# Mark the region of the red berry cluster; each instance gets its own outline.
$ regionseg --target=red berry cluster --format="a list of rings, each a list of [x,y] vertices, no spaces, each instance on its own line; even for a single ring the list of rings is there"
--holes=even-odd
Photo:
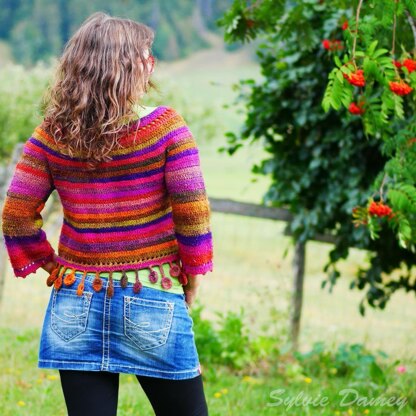
[[[406,59],[402,62],[394,60],[393,63],[398,69],[401,69],[402,67],[406,67],[409,73],[411,73],[414,71],[416,71],[416,61],[411,59]]]
[[[389,84],[390,89],[395,95],[403,96],[408,94],[414,89],[407,84],[407,83],[402,80],[398,82],[390,81]]]
[[[362,101],[357,104],[358,103],[353,102],[350,104],[348,109],[351,114],[356,115],[361,115],[365,113],[364,104],[364,102]]]
[[[343,44],[341,40],[333,39],[325,39],[323,40],[322,41],[322,46],[327,50],[333,51],[337,50],[341,50],[344,48]],[[342,30],[344,30],[348,29],[348,21],[344,21],[344,22],[341,26]]]
[[[364,71],[361,69],[359,69],[354,72],[347,74],[343,73],[344,78],[351,84],[356,86],[361,87],[365,86],[365,82]]]
[[[343,48],[343,46],[342,41],[338,40],[334,40],[324,39],[322,42],[322,46],[327,50],[333,51],[336,50],[342,50]]]
[[[378,202],[372,201],[368,209],[369,214],[373,216],[375,216],[382,217],[387,216],[390,218],[393,216],[392,209],[388,206],[382,203],[383,202]]]

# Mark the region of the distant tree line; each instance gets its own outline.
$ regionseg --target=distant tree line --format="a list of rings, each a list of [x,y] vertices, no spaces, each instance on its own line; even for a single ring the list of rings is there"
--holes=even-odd
[[[85,19],[95,11],[102,11],[114,16],[129,18],[145,23],[155,30],[156,34],[153,51],[159,59],[170,60],[186,56],[193,51],[209,45],[203,35],[205,30],[221,32],[216,22],[230,5],[232,0],[109,0],[105,2],[98,0],[0,0],[0,39],[9,44],[12,56],[15,61],[24,65],[30,65],[39,60],[48,60],[49,57],[59,55],[67,41]]]

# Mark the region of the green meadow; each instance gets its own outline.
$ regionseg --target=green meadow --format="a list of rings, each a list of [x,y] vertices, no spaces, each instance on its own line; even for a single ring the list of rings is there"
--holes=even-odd
[[[397,415],[413,415],[416,408],[416,301],[410,294],[396,293],[384,311],[367,309],[365,318],[358,313],[358,304],[364,293],[348,288],[356,270],[366,262],[366,252],[352,250],[350,258],[341,265],[342,276],[332,293],[320,286],[325,276],[323,270],[331,245],[311,241],[307,246],[306,269],[299,356],[291,357],[286,348],[288,315],[292,276],[292,240],[282,234],[285,223],[212,212],[212,230],[214,238],[214,272],[205,276],[193,311],[210,415]],[[257,177],[250,171],[253,164],[266,156],[260,144],[248,145],[231,156],[217,150],[226,143],[225,131],[238,131],[244,119],[243,107],[230,107],[236,95],[231,84],[242,78],[262,79],[248,49],[233,54],[214,48],[199,52],[188,59],[168,64],[162,63],[155,74],[163,93],[150,96],[147,105],[165,104],[174,107],[184,115],[199,145],[201,164],[209,196],[259,203],[268,186],[268,177]],[[7,275],[0,310],[0,415],[65,415],[64,399],[60,388],[58,371],[37,369],[37,358],[40,330],[50,291],[45,282],[47,275],[42,269],[24,279],[16,279],[6,264]],[[121,374],[119,415],[152,415],[151,408],[134,375]],[[52,244],[57,247],[61,213],[57,212],[45,219],[45,229]],[[363,399],[361,404],[341,404],[342,391],[348,388],[358,392]],[[382,396],[398,398],[394,405],[372,405],[365,402],[364,397],[373,398]],[[309,405],[290,404],[299,395],[309,398]],[[287,404],[277,405],[277,397],[288,398]],[[406,403],[400,407],[399,397],[406,398]]]

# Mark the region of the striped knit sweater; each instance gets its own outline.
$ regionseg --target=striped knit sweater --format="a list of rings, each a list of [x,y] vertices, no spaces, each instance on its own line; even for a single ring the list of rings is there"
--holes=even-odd
[[[176,274],[180,271],[185,283],[187,274],[205,274],[213,269],[213,248],[210,224],[210,207],[200,166],[199,152],[194,137],[182,116],[171,107],[159,106],[149,114],[125,126],[119,140],[122,147],[112,151],[112,161],[102,163],[97,171],[87,171],[86,160],[78,155],[71,157],[59,151],[59,144],[39,124],[24,145],[23,153],[17,165],[7,193],[2,212],[2,230],[10,261],[16,277],[25,277],[50,261],[56,261],[58,266],[63,266],[86,272],[108,272],[152,268],[167,262],[171,263]],[[41,212],[49,196],[56,189],[63,207],[63,220],[57,255],[44,233]]]

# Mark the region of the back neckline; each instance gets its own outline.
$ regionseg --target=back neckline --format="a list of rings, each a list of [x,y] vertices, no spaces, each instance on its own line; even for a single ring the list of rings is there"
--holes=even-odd
[[[122,129],[122,133],[124,134],[128,133],[132,130],[136,130],[136,129],[140,130],[143,126],[144,127],[152,121],[156,119],[160,114],[162,114],[167,107],[163,105],[159,106],[156,107],[156,108],[146,115],[138,118],[134,120],[127,124],[126,123],[126,127]]]

